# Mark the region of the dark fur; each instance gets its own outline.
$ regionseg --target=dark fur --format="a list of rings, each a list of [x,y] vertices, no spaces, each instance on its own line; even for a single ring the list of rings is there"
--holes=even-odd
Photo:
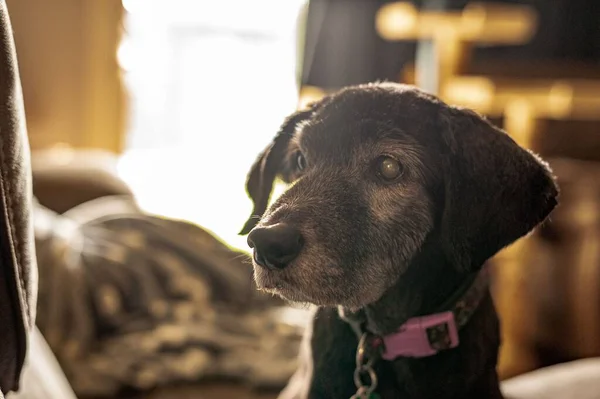
[[[368,329],[377,334],[390,334],[409,317],[432,312],[461,284],[467,273],[478,270],[488,258],[541,223],[556,205],[557,188],[547,165],[472,111],[450,107],[434,97],[409,86],[393,84],[372,84],[347,88],[288,118],[272,144],[261,154],[249,174],[248,191],[255,203],[254,214],[241,232],[246,233],[258,223],[259,227],[284,222],[298,228],[306,242],[298,257],[283,270],[269,270],[255,266],[255,278],[259,287],[293,301],[319,304],[301,359],[301,366],[284,393],[285,397],[348,398],[355,392],[352,376],[357,339],[349,326],[338,318],[336,307],[366,310]],[[377,363],[382,398],[500,398],[495,367],[499,342],[498,320],[489,295],[466,328],[461,331],[459,348],[424,359],[402,359]],[[374,172],[374,161],[382,154],[394,156],[404,167],[403,177],[393,185],[381,182]],[[266,210],[273,183],[277,175],[293,185]],[[293,156],[299,149],[306,157],[307,167],[301,174],[296,171]]]

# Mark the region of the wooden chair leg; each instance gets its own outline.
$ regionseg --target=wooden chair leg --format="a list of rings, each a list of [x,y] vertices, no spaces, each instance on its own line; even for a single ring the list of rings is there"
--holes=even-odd
[[[508,103],[505,109],[504,116],[504,128],[518,144],[525,148],[532,149],[536,133],[540,131],[541,126],[541,122],[534,108],[531,103],[524,99],[516,98]]]

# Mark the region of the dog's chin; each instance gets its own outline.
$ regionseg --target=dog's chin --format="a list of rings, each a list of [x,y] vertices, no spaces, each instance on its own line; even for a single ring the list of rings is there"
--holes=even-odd
[[[274,273],[266,270],[258,266],[254,265],[254,278],[258,289],[264,291],[273,293],[277,290],[283,286],[283,280]]]
[[[283,272],[279,271],[271,271],[255,266],[254,269],[254,277],[258,290],[276,295],[287,301],[297,304],[305,305],[310,304],[320,306],[329,305],[323,299],[310,294],[310,290],[304,289],[295,284],[293,280]]]
[[[356,310],[368,304],[363,300],[369,295],[363,295],[359,292],[354,295],[348,295],[349,291],[345,287],[340,292],[336,292],[330,289],[319,289],[314,285],[310,287],[303,287],[296,284],[290,275],[281,271],[270,271],[260,267],[254,266],[254,276],[257,287],[260,290],[280,297],[285,300],[298,305],[304,306],[308,304],[313,305],[327,307],[332,307],[343,306],[349,309]],[[323,295],[327,293],[330,295]]]
[[[266,270],[260,267],[254,266],[254,278],[258,289],[261,291],[276,295],[288,301],[295,302],[308,302],[306,296],[302,294],[301,290],[295,288],[294,284],[290,282],[285,278],[283,277],[281,272],[274,272]]]

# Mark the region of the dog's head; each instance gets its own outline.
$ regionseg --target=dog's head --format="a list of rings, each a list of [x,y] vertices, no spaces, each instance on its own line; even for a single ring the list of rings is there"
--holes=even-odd
[[[556,204],[557,188],[547,165],[534,155],[518,146],[509,136],[471,111],[450,107],[434,97],[409,86],[396,84],[372,84],[347,88],[316,103],[309,109],[294,114],[285,121],[275,139],[259,157],[249,173],[247,189],[254,202],[254,212],[242,230],[254,252],[255,277],[259,287],[293,301],[359,308],[379,299],[383,293],[398,281],[427,238],[435,231],[439,247],[450,264],[465,273],[475,270],[499,250],[529,232],[547,217]],[[267,209],[272,186],[278,176],[292,186]]]

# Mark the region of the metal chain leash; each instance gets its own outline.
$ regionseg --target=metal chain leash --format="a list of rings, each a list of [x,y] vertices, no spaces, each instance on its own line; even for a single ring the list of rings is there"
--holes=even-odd
[[[378,382],[377,375],[373,367],[375,361],[375,357],[369,357],[366,351],[368,337],[368,333],[363,333],[360,338],[356,353],[356,367],[354,373],[354,380],[357,390],[355,394],[349,399],[379,399],[379,395],[375,392]]]

